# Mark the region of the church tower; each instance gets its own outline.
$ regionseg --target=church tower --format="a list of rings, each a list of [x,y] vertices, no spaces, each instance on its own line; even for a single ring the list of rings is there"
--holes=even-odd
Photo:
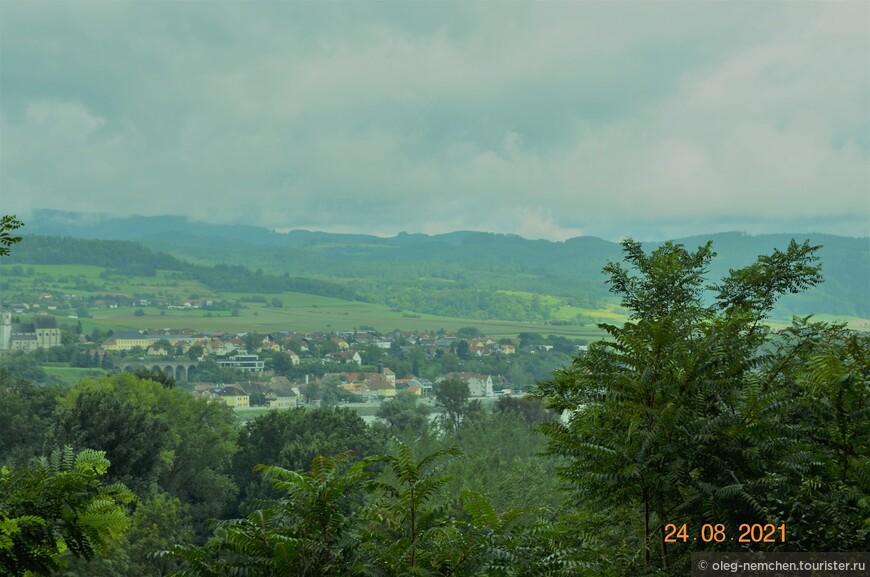
[[[11,342],[12,322],[11,312],[7,311],[2,311],[2,322],[0,322],[0,350],[9,350]]]

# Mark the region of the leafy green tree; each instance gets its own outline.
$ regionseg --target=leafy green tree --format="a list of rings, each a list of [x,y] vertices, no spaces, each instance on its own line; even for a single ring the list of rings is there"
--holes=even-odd
[[[140,346],[133,346],[128,352],[127,350],[127,355],[132,357],[137,358],[144,356],[145,352],[144,348]]]
[[[385,350],[375,345],[371,344],[366,346],[361,352],[362,362],[367,365],[376,365],[385,357]]]
[[[319,401],[320,406],[325,408],[336,406],[345,396],[345,392],[341,386],[340,380],[336,375],[332,375],[320,381],[312,381],[308,384],[302,387],[302,391],[308,402]]]
[[[222,522],[217,525],[218,534],[203,547],[177,546],[160,556],[183,561],[186,566],[183,574],[195,576],[239,574],[261,575],[324,576],[348,576],[365,574],[360,561],[361,550],[353,532],[354,515],[362,503],[358,496],[368,476],[366,470],[372,461],[365,460],[350,464],[348,452],[334,457],[317,457],[308,473],[302,474],[279,467],[259,465],[255,470],[264,472],[281,498],[266,508],[255,511],[245,519]]]
[[[442,511],[432,503],[449,479],[434,467],[437,460],[445,455],[458,456],[460,452],[457,446],[431,453],[418,461],[410,447],[402,442],[396,442],[396,454],[380,458],[389,466],[395,481],[374,481],[373,486],[385,495],[375,506],[380,536],[385,537],[385,541],[376,543],[388,574],[415,573],[422,567],[431,563],[425,544],[435,537],[442,521]]]
[[[23,237],[11,235],[9,231],[16,230],[23,227],[24,223],[17,219],[15,215],[4,215],[0,220],[0,256],[8,256],[10,253],[10,247],[15,244],[21,241]]]
[[[760,504],[764,491],[762,481],[776,475],[793,476],[806,462],[801,450],[770,412],[775,402],[758,384],[764,381],[763,347],[768,341],[769,331],[762,323],[779,297],[816,284],[821,280],[813,246],[792,242],[786,251],[760,257],[754,265],[731,272],[714,291],[713,305],[704,299],[704,277],[714,254],[709,243],[690,253],[678,244],[666,243],[647,256],[635,240],[623,241],[625,260],[637,274],[614,262],[604,268],[613,292],[622,297],[622,306],[630,311],[630,321],[621,326],[600,325],[613,339],[595,343],[567,369],[557,371],[551,380],[540,385],[539,393],[553,412],[570,412],[569,422],[551,421],[541,426],[550,439],[550,452],[567,458],[561,476],[582,503],[596,503],[608,511],[639,511],[635,516],[623,516],[627,523],[596,528],[603,532],[613,530],[636,535],[638,549],[620,554],[607,553],[628,563],[616,572],[664,571],[685,574],[691,544],[670,545],[663,540],[666,524],[677,520],[695,528],[715,518],[735,532],[739,523],[767,522],[777,518]],[[771,463],[783,464],[775,474]],[[641,559],[638,568],[631,559]],[[771,445],[770,437],[781,441]]]
[[[469,355],[469,346],[468,342],[464,340],[460,340],[456,345],[456,354],[459,359],[462,360],[468,359]]]
[[[277,374],[286,376],[286,375],[290,374],[293,369],[293,365],[292,360],[289,354],[282,352],[276,352],[272,357],[271,364],[272,368]]]
[[[470,394],[470,390],[467,382],[460,379],[447,379],[437,384],[435,392],[437,402],[444,410],[444,423],[445,427],[454,432],[459,425],[467,407]]]
[[[245,344],[247,353],[251,354],[255,352],[257,348],[261,345],[262,341],[262,336],[257,333],[253,332],[248,332],[244,337]]]
[[[285,350],[291,350],[297,354],[301,354],[304,343],[298,339],[288,339],[285,343]]]
[[[171,389],[175,387],[176,383],[174,376],[168,375],[159,370],[153,370],[142,368],[133,373],[137,378],[144,380],[148,380],[162,384],[166,388]]]
[[[238,445],[239,449],[233,458],[233,477],[240,490],[239,498],[245,508],[252,499],[274,496],[270,485],[262,483],[262,478],[253,475],[255,465],[269,463],[282,468],[293,470],[306,470],[316,456],[335,457],[349,450],[358,458],[379,454],[383,447],[383,440],[376,435],[356,412],[346,408],[299,409],[272,411],[251,421],[239,433]]]
[[[155,576],[166,575],[178,568],[179,563],[155,557],[154,553],[178,544],[187,544],[192,542],[194,536],[187,508],[177,499],[172,498],[160,492],[154,497],[139,503],[131,519],[131,526],[121,541],[124,552],[128,560],[128,567],[125,577]]]
[[[231,408],[223,404],[194,398],[182,391],[165,391],[160,402],[161,410],[169,427],[169,441],[164,447],[162,454],[164,465],[158,480],[158,486],[169,495],[178,499],[188,507],[192,525],[197,535],[203,535],[207,520],[221,515],[225,508],[234,503],[238,489],[231,476],[232,458],[237,450],[238,429],[236,416]]]
[[[484,336],[482,332],[476,327],[462,327],[457,330],[457,337],[461,339],[470,339],[482,337]]]
[[[13,470],[3,467],[0,471],[0,572],[5,575],[21,576],[50,574],[63,565],[62,555],[67,551],[74,556],[89,559],[105,548],[110,541],[119,537],[129,525],[125,505],[134,499],[134,495],[125,487],[119,484],[104,486],[100,479],[110,467],[104,452],[85,450],[76,453],[68,446],[61,450],[54,451],[49,459],[42,458],[35,466]]]
[[[0,369],[0,463],[25,465],[32,458],[45,453],[47,436],[54,422],[54,412],[62,389],[52,386],[36,386],[24,378],[13,376],[5,367]]]
[[[204,350],[204,346],[197,344],[190,346],[187,352],[188,358],[192,360],[196,360],[203,356]]]
[[[223,404],[195,398],[183,391],[166,388],[152,380],[141,380],[130,374],[120,374],[115,376],[81,380],[63,399],[58,417],[57,440],[79,446],[93,445],[116,458],[108,477],[127,482],[141,496],[151,495],[156,487],[189,506],[194,528],[202,533],[206,519],[217,516],[234,497],[237,489],[227,472],[236,447],[236,421],[232,409]]]
[[[232,383],[247,380],[250,375],[234,369],[220,367],[213,359],[206,359],[198,364],[195,371],[196,381],[206,383]]]
[[[533,428],[553,419],[554,414],[547,410],[543,402],[539,399],[528,397],[518,397],[502,396],[497,400],[493,409],[494,413],[514,414],[522,418],[529,429]]]
[[[458,371],[460,367],[459,357],[454,352],[446,352],[440,357],[441,373],[446,373]]]
[[[68,568],[57,573],[58,577],[159,577],[167,575],[181,567],[180,561],[154,555],[159,551],[166,550],[178,545],[186,546],[192,543],[194,537],[187,508],[177,499],[170,498],[163,492],[138,501],[130,520],[130,526],[122,537],[110,543],[105,552],[90,560],[74,557],[68,559]]]
[[[520,332],[518,336],[520,343],[520,347],[532,346],[542,344],[544,343],[544,339],[542,335],[538,333],[528,332]]]
[[[77,337],[74,332],[66,326],[61,326],[61,341],[62,345],[66,346],[70,346],[77,342]]]
[[[870,536],[870,463],[870,336],[845,329],[842,325],[811,323],[802,318],[779,336],[781,341],[768,363],[772,368],[764,382],[760,383],[776,401],[774,414],[779,421],[790,425],[781,433],[798,442],[812,458],[796,475],[772,477],[763,484],[768,499],[761,499],[765,507],[779,512],[779,516],[791,531],[789,545],[797,550],[865,550]]]
[[[0,363],[2,363],[0,377],[3,384],[11,383],[14,380],[23,380],[33,383],[40,384],[47,383],[51,380],[44,369],[37,364],[37,358],[35,354],[16,353],[0,357]]]
[[[239,575],[319,576],[324,575],[433,575],[470,577],[478,575],[511,576],[542,574],[571,574],[544,523],[524,521],[521,511],[508,511],[500,516],[481,495],[466,492],[457,499],[443,494],[447,477],[443,474],[442,457],[457,455],[456,448],[433,452],[418,460],[409,446],[397,441],[392,455],[353,462],[347,453],[334,457],[317,457],[308,473],[298,473],[279,467],[258,465],[257,470],[266,473],[278,497],[244,519],[218,522],[215,535],[202,547],[177,546],[159,556],[182,561],[184,565],[178,575],[198,576]],[[377,465],[388,465],[385,474],[375,479]]]
[[[462,456],[450,461],[446,471],[452,477],[446,487],[448,494],[458,495],[468,491],[482,493],[500,513],[512,509],[523,509],[529,507],[529,495],[535,495],[534,505],[536,509],[559,510],[563,508],[565,495],[560,486],[556,471],[561,461],[545,454],[548,439],[540,432],[529,429],[523,417],[513,411],[495,412],[473,419],[464,420],[458,433],[430,445],[415,441],[416,450],[426,452],[442,447],[445,442],[454,443],[461,449]]]
[[[138,493],[143,493],[157,480],[162,462],[161,454],[169,433],[167,424],[147,407],[143,407],[132,400],[119,397],[110,389],[84,391],[75,395],[72,405],[60,412],[55,440],[60,444],[67,444],[80,448],[92,446],[106,452],[113,464],[108,477],[111,481],[124,483]]]
[[[146,314],[143,308],[136,308],[134,312],[134,316],[138,317],[142,317]]]
[[[390,429],[396,433],[407,431],[419,432],[427,428],[430,409],[427,405],[419,404],[417,395],[408,391],[400,391],[388,402],[382,403],[376,414],[380,418],[386,421]]]
[[[533,538],[546,524],[534,523],[535,529],[523,519],[523,510],[511,509],[499,515],[489,501],[480,493],[465,491],[457,498],[447,496],[446,490],[451,478],[445,472],[449,463],[442,463],[444,458],[457,458],[462,454],[456,446],[430,453],[418,459],[409,445],[396,441],[392,454],[378,459],[387,465],[387,476],[369,483],[366,487],[381,494],[380,498],[360,513],[365,521],[362,545],[370,564],[378,574],[395,575],[437,575],[470,577],[480,575],[532,575],[546,570],[546,558],[554,559],[552,567],[560,565],[558,553],[546,547],[549,543]]]

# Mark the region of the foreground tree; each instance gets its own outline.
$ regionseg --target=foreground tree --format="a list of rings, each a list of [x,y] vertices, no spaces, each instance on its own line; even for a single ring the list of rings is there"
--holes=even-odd
[[[289,470],[305,470],[317,455],[336,457],[349,451],[358,458],[379,454],[383,448],[383,440],[377,437],[356,411],[347,408],[313,409],[298,408],[284,411],[271,411],[254,419],[240,431],[238,442],[239,449],[233,457],[233,476],[240,490],[239,512],[250,512],[253,500],[276,497],[270,481],[253,472],[256,465],[268,463]]]
[[[54,420],[54,413],[58,398],[63,391],[60,387],[35,385],[28,380],[11,374],[4,366],[0,371],[0,464],[15,465],[23,465],[38,455],[45,454],[45,442]]]
[[[283,576],[426,575],[452,577],[532,575],[566,568],[547,540],[536,537],[546,534],[545,525],[526,523],[520,511],[509,511],[499,516],[485,498],[475,493],[464,493],[458,500],[443,493],[446,480],[439,460],[459,454],[455,448],[434,452],[418,460],[409,446],[397,441],[391,456],[371,457],[352,463],[347,453],[334,457],[316,457],[309,473],[299,473],[276,467],[257,467],[270,478],[280,497],[243,519],[217,523],[215,535],[204,547],[177,546],[159,556],[182,561],[184,566],[176,575],[193,577],[234,575]],[[378,476],[376,467],[386,463],[388,472]]]
[[[41,459],[36,466],[12,470],[4,467],[0,472],[0,574],[16,576],[50,574],[63,565],[62,555],[66,552],[88,560],[104,549],[111,540],[120,536],[130,523],[124,506],[134,499],[134,495],[123,485],[104,486],[100,480],[110,465],[103,452],[84,450],[76,454],[70,447],[53,452],[49,459]]]
[[[14,236],[9,232],[24,227],[24,223],[17,219],[15,215],[4,215],[0,220],[0,256],[6,256],[10,254],[10,247],[15,244],[21,241],[22,237],[18,236]]]
[[[177,575],[203,576],[252,575],[322,576],[362,574],[359,562],[361,552],[352,532],[352,519],[359,507],[358,494],[367,477],[366,467],[372,463],[368,459],[349,465],[349,453],[334,458],[317,456],[309,473],[302,474],[279,467],[256,467],[272,481],[280,499],[242,519],[216,523],[215,537],[202,547],[177,546],[160,555],[164,558],[181,560],[185,566]]]
[[[230,461],[236,449],[236,421],[232,409],[223,404],[195,398],[180,389],[170,389],[152,380],[141,380],[127,373],[95,379],[83,379],[61,400],[55,435],[56,442],[81,447],[92,447],[105,450],[113,465],[108,474],[110,478],[128,484],[141,498],[151,497],[158,488],[188,506],[196,531],[203,533],[205,519],[217,516],[236,494],[237,488],[228,474]]]
[[[551,421],[541,426],[550,439],[549,452],[567,458],[561,475],[585,509],[580,528],[604,536],[612,530],[608,550],[625,535],[637,536],[635,549],[623,538],[621,551],[588,558],[620,574],[664,571],[685,575],[692,539],[670,543],[666,539],[667,524],[685,525],[694,532],[706,523],[723,525],[731,536],[737,535],[739,523],[780,523],[786,521],[767,499],[773,480],[798,480],[812,460],[793,420],[783,416],[784,407],[792,401],[771,386],[779,370],[770,351],[777,343],[763,322],[780,296],[805,289],[821,281],[814,247],[792,241],[787,250],[760,257],[754,265],[731,272],[719,286],[705,287],[705,274],[714,254],[709,243],[690,253],[681,245],[666,243],[647,256],[638,243],[629,239],[622,243],[629,269],[613,262],[604,268],[613,292],[622,297],[622,305],[630,311],[630,321],[621,326],[600,325],[613,339],[596,343],[568,369],[557,371],[552,380],[541,384],[538,393],[555,413],[570,412],[569,422]],[[709,289],[713,294],[712,304],[704,298]]]

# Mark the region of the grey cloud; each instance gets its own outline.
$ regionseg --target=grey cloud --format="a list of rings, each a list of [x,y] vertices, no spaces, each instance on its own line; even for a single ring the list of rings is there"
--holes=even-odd
[[[829,231],[865,234],[870,217],[868,173],[870,70],[866,4],[583,3],[519,4],[231,3],[3,4],[0,22],[0,193],[14,210],[37,207],[151,214],[188,214],[205,220],[391,234],[400,230],[434,232],[470,228],[558,239],[582,233],[615,238],[638,231],[666,234],[760,227],[783,231],[817,222]]]

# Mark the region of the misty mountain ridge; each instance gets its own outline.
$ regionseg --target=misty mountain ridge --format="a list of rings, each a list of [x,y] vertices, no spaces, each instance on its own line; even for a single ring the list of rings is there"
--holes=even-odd
[[[622,259],[620,244],[596,237],[576,237],[564,241],[530,240],[513,234],[461,231],[432,235],[402,232],[392,237],[299,230],[282,233],[251,225],[226,225],[198,222],[182,216],[137,216],[125,217],[38,209],[31,214],[21,234],[132,241],[181,259],[202,263],[241,265],[269,273],[353,283],[355,287],[368,287],[369,299],[401,308],[426,302],[426,295],[394,301],[381,293],[392,293],[394,288],[437,291],[445,297],[449,288],[488,291],[521,291],[558,296],[583,307],[610,296],[600,269],[608,262]],[[673,239],[692,250],[712,239],[716,256],[707,279],[715,283],[732,269],[750,265],[759,255],[785,249],[791,239],[823,246],[819,251],[825,283],[805,293],[785,297],[776,312],[782,316],[815,312],[870,317],[870,239],[816,233],[751,235],[739,232],[726,232]],[[663,242],[644,242],[644,250],[651,251]]]

